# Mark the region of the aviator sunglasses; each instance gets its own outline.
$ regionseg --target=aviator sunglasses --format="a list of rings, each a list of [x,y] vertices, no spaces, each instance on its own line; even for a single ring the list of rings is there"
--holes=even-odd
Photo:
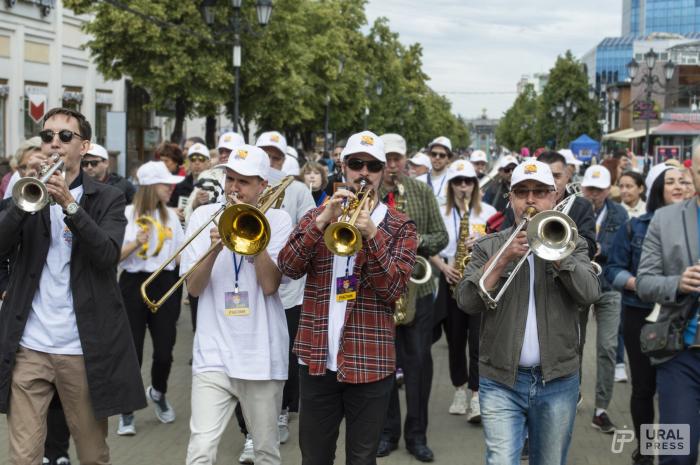
[[[87,168],[89,166],[93,168],[97,167],[100,162],[100,160],[83,160],[81,161],[81,165],[83,168]]]
[[[77,133],[67,129],[62,130],[58,131],[54,131],[49,129],[46,129],[39,132],[39,136],[43,143],[52,143],[53,139],[56,134],[59,136],[59,140],[64,143],[69,143],[73,138],[75,136],[81,139],[85,139],[81,135]]]
[[[367,161],[356,158],[351,158],[346,163],[349,168],[354,171],[359,171],[366,166],[368,171],[372,173],[378,173],[383,169],[384,165],[381,161],[375,160]]]

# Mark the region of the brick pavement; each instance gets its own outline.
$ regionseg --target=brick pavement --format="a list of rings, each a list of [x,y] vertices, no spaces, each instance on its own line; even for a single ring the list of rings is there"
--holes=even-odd
[[[173,424],[163,425],[156,420],[151,407],[136,413],[137,436],[129,438],[120,437],[115,434],[117,422],[115,418],[110,419],[109,438],[113,463],[117,465],[160,465],[183,464],[189,435],[188,422],[190,411],[189,399],[191,380],[189,361],[192,339],[189,311],[185,306],[178,327],[178,338],[168,397],[177,412],[177,419]],[[432,347],[435,366],[430,409],[429,443],[435,454],[437,464],[483,464],[484,447],[481,427],[467,424],[466,417],[449,415],[447,411],[453,392],[449,379],[446,344],[444,338]],[[589,340],[584,358],[583,404],[577,416],[574,435],[568,463],[572,465],[607,465],[630,464],[631,445],[627,444],[623,454],[611,454],[610,449],[612,436],[599,433],[590,426],[593,406],[595,374],[595,329],[589,328]],[[609,409],[612,420],[620,427],[632,424],[629,412],[630,383],[616,383],[613,400]],[[219,449],[217,464],[235,465],[243,442],[243,438],[233,420],[229,426]],[[291,440],[281,447],[284,464],[295,465],[301,463],[296,435],[298,423],[294,415],[290,422]],[[387,458],[378,459],[378,465],[401,465],[417,463],[402,446]],[[5,417],[0,415],[0,464],[7,464],[7,434]],[[341,429],[336,463],[345,464],[343,432]],[[151,348],[147,341],[144,359],[149,361]],[[143,373],[146,386],[150,377],[147,368]],[[71,454],[75,460],[75,452],[72,447]]]

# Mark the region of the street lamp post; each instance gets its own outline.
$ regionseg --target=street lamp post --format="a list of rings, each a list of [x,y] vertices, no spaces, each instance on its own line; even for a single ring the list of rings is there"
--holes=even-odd
[[[557,147],[557,142],[562,142],[556,140],[559,132],[558,127],[563,126],[563,133],[561,139],[567,140],[568,136],[568,128],[571,118],[577,113],[578,109],[577,104],[567,97],[563,103],[557,105],[550,113],[550,114],[555,121],[556,130],[554,147],[555,151]],[[563,121],[563,125],[557,124],[560,117]]]
[[[664,66],[663,82],[659,77],[654,75],[653,71],[658,59],[658,54],[651,49],[643,55],[646,67],[646,72],[640,75],[640,80],[636,83],[634,82],[639,70],[639,63],[633,58],[627,65],[628,73],[632,81],[631,85],[634,86],[644,85],[645,101],[645,107],[642,115],[645,122],[645,152],[644,156],[645,164],[647,168],[651,157],[650,132],[650,123],[653,104],[654,85],[658,84],[662,91],[665,86],[673,77],[675,66],[670,59]]]
[[[368,128],[368,119],[370,114],[369,101],[365,108],[364,117],[364,129],[367,130]],[[381,83],[377,83],[375,87],[375,91],[377,96],[381,96],[383,91],[383,87]],[[369,99],[369,95],[368,88],[369,90],[370,80],[368,76],[365,81],[365,88]]]
[[[598,90],[595,86],[589,86],[588,95],[591,100],[596,100],[598,104],[601,117],[600,118],[599,123],[601,127],[601,147],[602,145],[603,136],[611,130],[614,130],[616,126],[613,121],[615,113],[614,108],[614,102],[618,102],[620,89],[616,86],[609,87],[606,80],[602,79]],[[613,106],[612,116],[610,116],[610,109],[611,103]]]

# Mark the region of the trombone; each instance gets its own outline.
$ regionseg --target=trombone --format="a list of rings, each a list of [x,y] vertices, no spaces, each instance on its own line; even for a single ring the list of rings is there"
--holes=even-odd
[[[41,178],[27,177],[23,177],[16,182],[12,190],[12,197],[16,206],[23,211],[29,213],[33,213],[42,210],[48,203],[54,203],[45,184],[55,172],[63,169],[64,162],[58,153],[51,154],[47,164],[43,164],[39,174]]]
[[[154,314],[163,304],[205,260],[214,251],[222,244],[239,255],[256,255],[266,249],[269,243],[271,231],[265,212],[270,208],[279,208],[284,198],[285,189],[294,181],[294,176],[287,176],[276,186],[266,189],[258,200],[257,206],[228,202],[215,211],[205,223],[201,226],[156,270],[141,284],[141,295],[144,301]],[[150,299],[147,292],[148,287],[165,268],[170,263],[177,258],[188,245],[211,223],[215,221],[220,215],[217,226],[221,239],[213,243],[209,248],[178,281],[157,300]]]
[[[360,184],[360,189],[356,195],[358,199],[348,202],[345,206],[338,222],[332,224],[327,227],[324,233],[324,241],[326,246],[333,254],[341,256],[348,256],[356,254],[362,248],[362,236],[355,224],[360,213],[365,206],[367,202],[372,202],[374,191],[370,188],[366,188],[367,182],[363,179]],[[348,213],[354,209],[352,215]]]

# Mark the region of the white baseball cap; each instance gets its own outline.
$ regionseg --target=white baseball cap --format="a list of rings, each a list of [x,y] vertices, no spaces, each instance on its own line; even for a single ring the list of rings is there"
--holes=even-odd
[[[562,149],[557,151],[565,158],[567,166],[568,165],[579,166],[583,164],[583,162],[582,162],[575,157],[573,153],[570,149]]]
[[[201,155],[207,158],[208,159],[210,158],[209,149],[203,144],[199,143],[195,143],[188,149],[188,153],[187,154],[188,158],[196,154]]]
[[[300,174],[300,168],[297,159],[288,154],[285,156],[285,160],[282,167],[282,170],[286,175],[297,176]]]
[[[511,179],[511,189],[519,183],[529,180],[533,180],[552,187],[556,187],[552,173],[549,165],[536,160],[533,160],[522,163],[515,167]]]
[[[139,185],[143,186],[159,184],[176,184],[181,182],[186,178],[183,176],[172,175],[163,161],[149,161],[139,167],[136,174]]]
[[[287,151],[287,145],[286,138],[280,133],[276,131],[269,131],[261,134],[258,138],[255,145],[258,147],[273,147],[280,151],[282,155],[286,155]]]
[[[593,187],[601,189],[608,189],[611,185],[611,175],[608,169],[601,165],[592,165],[586,169],[581,185],[583,187]]]
[[[217,150],[222,148],[230,150],[234,150],[235,148],[245,144],[244,138],[239,134],[233,131],[229,131],[222,134],[219,138],[217,146]]]
[[[252,145],[244,144],[234,149],[228,159],[227,163],[217,165],[216,168],[225,168],[230,169],[243,176],[257,176],[264,180],[268,179],[270,164],[269,158],[265,152],[260,148]]]
[[[452,152],[452,145],[450,139],[444,136],[440,136],[436,138],[429,144],[428,148],[430,149],[434,146],[436,145],[440,145],[446,148],[451,156]]]
[[[386,158],[383,140],[371,131],[362,131],[362,132],[354,134],[349,138],[346,145],[341,152],[341,159],[345,160],[350,155],[361,153],[365,153],[386,164]]]
[[[481,150],[476,150],[470,154],[470,162],[474,163],[477,162],[487,162],[487,156],[485,152]]]
[[[412,157],[407,161],[410,163],[419,166],[423,166],[429,169],[432,169],[432,164],[430,158],[426,154],[422,152],[418,152]]]
[[[651,167],[645,179],[646,191],[646,195],[648,196],[655,181],[661,174],[667,170],[674,168],[674,166],[664,163],[660,163]]]
[[[384,147],[385,153],[397,153],[403,156],[406,156],[407,149],[406,148],[406,141],[401,135],[393,133],[387,133],[380,136],[384,143]]]
[[[471,162],[464,160],[457,160],[450,165],[447,172],[446,179],[448,182],[455,178],[461,177],[470,178],[477,178],[476,172]]]
[[[499,170],[513,164],[518,166],[518,162],[517,158],[511,155],[505,155],[500,158],[498,162],[498,168]]]
[[[91,155],[96,156],[105,160],[109,160],[109,156],[107,150],[102,146],[98,144],[92,143],[91,143],[86,155]]]

